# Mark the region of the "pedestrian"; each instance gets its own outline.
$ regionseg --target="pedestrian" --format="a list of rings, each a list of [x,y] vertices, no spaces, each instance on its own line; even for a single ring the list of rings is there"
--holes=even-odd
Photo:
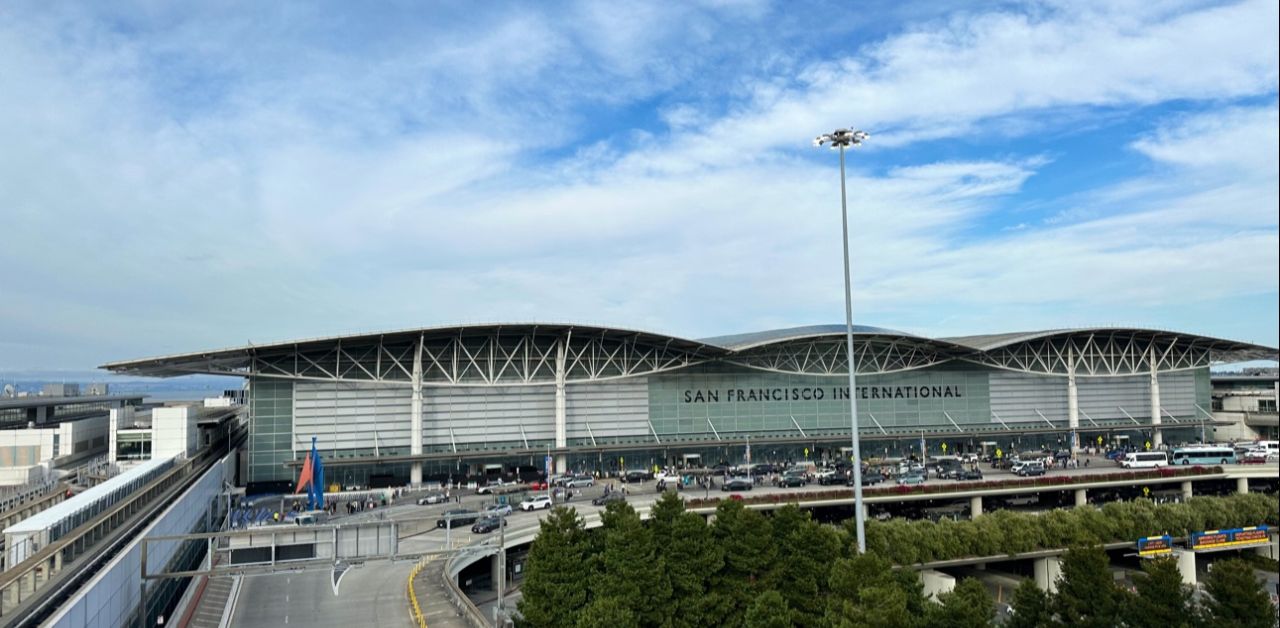
[[[1086,458],[1084,462],[1084,466],[1087,468],[1089,466],[1090,460]]]

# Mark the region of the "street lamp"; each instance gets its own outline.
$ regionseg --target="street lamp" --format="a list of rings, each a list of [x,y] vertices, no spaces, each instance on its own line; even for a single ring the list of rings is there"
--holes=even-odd
[[[862,489],[862,479],[856,394],[856,364],[853,343],[852,304],[850,271],[849,240],[845,164],[845,150],[849,147],[856,147],[870,137],[865,131],[842,128],[815,138],[814,145],[818,148],[828,143],[832,149],[838,148],[840,156],[840,170],[844,274],[849,388],[848,392],[851,410],[851,435],[852,439],[856,534],[858,553],[866,553],[865,532],[865,518]]]

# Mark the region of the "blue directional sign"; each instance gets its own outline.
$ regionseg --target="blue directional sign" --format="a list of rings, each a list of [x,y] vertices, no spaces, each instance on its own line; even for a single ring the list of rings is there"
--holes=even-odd
[[[1143,557],[1148,557],[1172,554],[1172,537],[1168,535],[1161,536],[1145,537],[1138,539],[1137,546],[1139,555]]]
[[[1193,550],[1203,550],[1224,549],[1264,545],[1269,541],[1269,526],[1263,525],[1223,530],[1212,530],[1190,534],[1188,547]]]

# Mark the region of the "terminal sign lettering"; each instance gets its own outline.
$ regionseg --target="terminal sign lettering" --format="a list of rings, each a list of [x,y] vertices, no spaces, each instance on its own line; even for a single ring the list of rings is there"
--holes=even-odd
[[[847,400],[849,387],[775,387],[766,388],[691,389],[683,391],[682,402],[687,403],[699,403],[789,401],[818,401],[826,399]],[[935,386],[863,386],[857,387],[859,399],[914,399],[937,398],[960,398],[964,396],[961,387],[953,385]]]
[[[1161,536],[1138,538],[1137,545],[1139,555],[1145,557],[1171,554],[1172,550],[1172,538],[1168,535]]]
[[[1269,534],[1269,527],[1265,525],[1261,525],[1246,528],[1223,530],[1214,530],[1190,534],[1189,546],[1193,550],[1203,550],[1233,548],[1267,544]]]

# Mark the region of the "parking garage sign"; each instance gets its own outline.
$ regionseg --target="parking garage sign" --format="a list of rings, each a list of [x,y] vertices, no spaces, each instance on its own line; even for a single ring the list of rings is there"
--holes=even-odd
[[[1264,525],[1224,530],[1212,530],[1190,534],[1189,548],[1196,551],[1224,549],[1230,549],[1254,546],[1265,545],[1269,540],[1269,526]]]

